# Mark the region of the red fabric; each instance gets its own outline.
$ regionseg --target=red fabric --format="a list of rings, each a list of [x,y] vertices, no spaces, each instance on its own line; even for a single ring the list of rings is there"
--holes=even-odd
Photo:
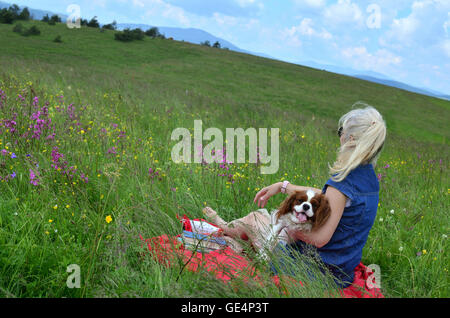
[[[376,285],[375,277],[373,275],[371,278],[372,270],[361,263],[354,269],[354,279],[353,284],[346,288],[342,291],[343,297],[348,298],[385,298],[381,291]]]
[[[186,264],[186,269],[193,271],[197,271],[200,265],[210,272],[213,272],[217,278],[225,282],[228,281],[239,272],[249,269],[248,274],[254,275],[254,269],[249,268],[249,262],[242,256],[236,253],[229,247],[222,250],[213,251],[209,253],[205,253],[193,252],[187,249],[174,237],[170,238],[166,235],[144,240],[141,235],[141,239],[147,244],[148,249],[151,253],[159,262],[168,266],[180,259]]]
[[[193,252],[187,249],[178,241],[176,237],[170,237],[164,235],[145,240],[141,235],[141,240],[146,244],[149,251],[160,263],[170,266],[173,262],[177,262],[177,259],[181,259],[186,269],[194,272],[199,270],[199,267],[203,267],[209,272],[213,272],[217,279],[227,282],[232,278],[245,271],[245,278],[251,277],[258,281],[258,277],[254,269],[249,266],[250,262],[243,256],[234,252],[229,246],[222,250],[213,251],[208,253]],[[354,270],[355,274],[353,284],[341,291],[341,296],[345,298],[385,298],[378,287],[374,287],[375,279],[371,277],[372,271],[361,263]],[[274,276],[272,280],[278,287],[280,284],[279,276]],[[298,283],[293,280],[289,283]],[[302,286],[302,282],[297,282]],[[369,279],[371,279],[371,285]]]

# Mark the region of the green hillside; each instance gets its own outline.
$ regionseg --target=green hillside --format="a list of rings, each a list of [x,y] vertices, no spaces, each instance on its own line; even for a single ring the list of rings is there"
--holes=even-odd
[[[450,102],[336,74],[291,64],[228,51],[215,49],[181,42],[156,39],[126,43],[114,41],[114,31],[100,33],[98,29],[86,28],[69,30],[64,24],[53,26],[38,22],[43,35],[36,37],[25,37],[12,33],[11,25],[0,25],[0,40],[2,44],[2,70],[7,70],[18,62],[22,65],[20,72],[26,72],[26,67],[49,70],[49,75],[58,78],[65,85],[81,82],[100,88],[112,88],[104,80],[98,81],[99,77],[113,75],[115,80],[129,84],[128,93],[136,93],[145,100],[149,90],[170,92],[171,96],[185,99],[185,90],[209,100],[211,109],[216,105],[225,109],[244,105],[282,110],[334,119],[356,101],[362,100],[374,106],[382,112],[385,117],[391,133],[409,137],[422,141],[429,141],[448,144],[449,134],[448,126]],[[62,44],[52,42],[58,34],[65,40]]]
[[[151,38],[125,43],[114,40],[114,32],[92,28],[68,29],[63,23],[52,26],[42,22],[21,22],[25,28],[36,24],[42,34],[26,37],[12,31],[13,25],[0,24],[0,89],[5,97],[0,112],[0,149],[5,149],[0,166],[0,297],[277,297],[285,295],[275,287],[246,284],[237,279],[229,286],[183,269],[182,263],[166,269],[143,252],[139,235],[148,238],[162,234],[177,235],[182,229],[175,215],[202,217],[202,208],[208,204],[229,221],[256,209],[252,199],[258,190],[274,182],[288,180],[295,184],[321,187],[328,178],[327,164],[333,162],[339,142],[336,133],[338,119],[359,100],[378,108],[387,122],[388,138],[376,170],[381,186],[378,216],[363,255],[364,264],[379,264],[382,272],[382,290],[387,297],[448,297],[448,242],[449,180],[448,175],[450,102],[340,75],[264,58],[176,41]],[[274,175],[261,175],[259,167],[248,163],[224,166],[175,164],[171,159],[171,132],[177,127],[193,128],[195,119],[201,119],[204,127],[280,128],[280,170]],[[32,113],[46,102],[54,136],[47,138],[31,138]],[[288,287],[290,297],[323,297],[328,285],[313,281],[308,289]],[[66,266],[78,263],[83,271],[81,289],[68,289]],[[276,208],[283,198],[279,195],[269,202],[269,209]],[[17,125],[14,133],[5,122],[13,118]],[[57,154],[62,154],[68,165],[58,166]],[[62,43],[52,41],[61,35]],[[298,276],[303,282],[309,277]]]

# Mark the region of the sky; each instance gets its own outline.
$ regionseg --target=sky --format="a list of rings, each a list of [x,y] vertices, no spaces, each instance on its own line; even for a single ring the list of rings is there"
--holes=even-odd
[[[96,15],[101,23],[109,23],[115,20],[119,23],[141,23],[158,26],[166,26],[186,28],[198,28],[224,39],[245,50],[267,54],[278,59],[294,63],[309,61],[325,64],[381,73],[395,80],[419,87],[431,89],[450,95],[450,0],[266,0],[43,0],[39,1],[3,0],[36,9],[42,9],[69,15],[67,9],[70,4],[79,5],[82,18],[90,18]]]

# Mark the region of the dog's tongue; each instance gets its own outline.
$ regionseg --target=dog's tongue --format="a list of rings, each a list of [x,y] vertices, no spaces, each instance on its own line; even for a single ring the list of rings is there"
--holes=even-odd
[[[297,216],[298,220],[301,222],[305,222],[307,219],[306,215],[303,213],[299,213]]]

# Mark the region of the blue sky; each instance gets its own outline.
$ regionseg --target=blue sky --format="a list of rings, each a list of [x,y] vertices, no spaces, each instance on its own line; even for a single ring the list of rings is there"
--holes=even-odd
[[[64,14],[69,4],[79,4],[83,18],[90,18],[95,15],[103,24],[115,20],[120,23],[144,23],[149,25],[199,28],[231,42],[241,48],[251,51],[265,53],[276,58],[296,63],[309,61],[383,73],[391,78],[415,86],[433,89],[450,95],[450,0],[254,0],[51,0],[33,1],[6,1],[39,9],[44,9]]]

